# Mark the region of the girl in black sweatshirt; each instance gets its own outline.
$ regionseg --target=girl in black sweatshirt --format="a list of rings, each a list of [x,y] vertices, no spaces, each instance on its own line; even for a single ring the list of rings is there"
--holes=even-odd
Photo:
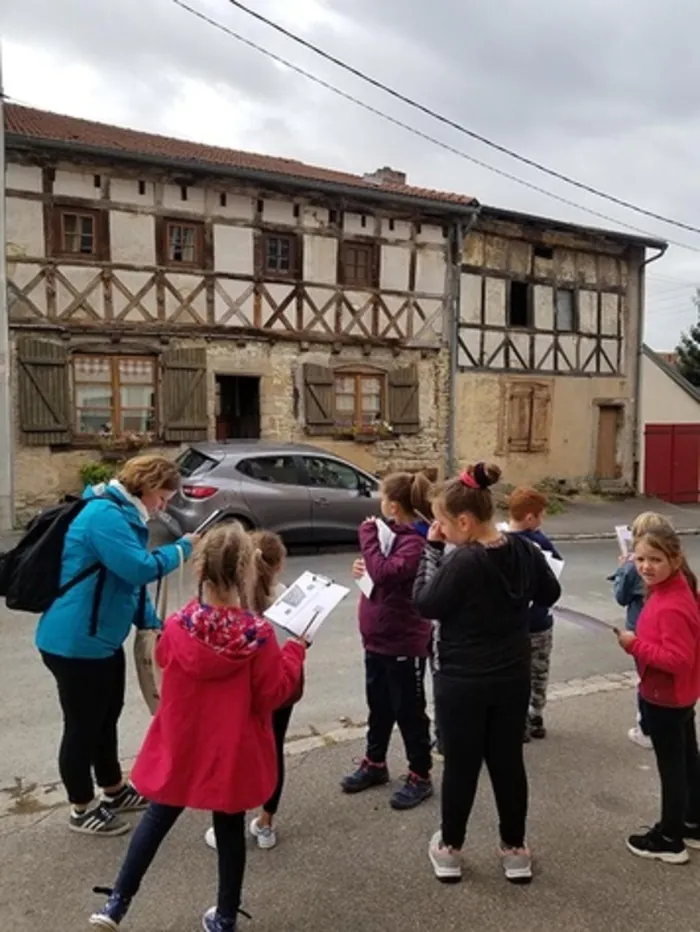
[[[437,878],[446,883],[462,879],[462,850],[482,764],[486,762],[498,810],[501,858],[506,879],[517,884],[532,880],[531,856],[525,841],[528,788],[523,756],[523,741],[530,696],[530,655],[528,608],[533,603],[550,607],[559,599],[561,588],[540,550],[523,537],[500,533],[494,525],[494,505],[489,487],[501,478],[498,466],[477,463],[437,491],[432,505],[436,520],[431,527],[414,588],[414,601],[422,617],[436,619],[436,655],[435,700],[445,760],[442,787],[442,826],[430,843],[429,856]],[[444,553],[446,544],[458,545],[448,555]]]

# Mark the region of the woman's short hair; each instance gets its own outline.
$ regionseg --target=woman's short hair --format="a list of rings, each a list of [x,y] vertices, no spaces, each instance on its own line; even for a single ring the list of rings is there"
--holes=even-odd
[[[159,455],[144,455],[130,458],[122,467],[117,475],[117,479],[131,495],[140,498],[145,494],[159,490],[176,491],[180,488],[180,475],[177,465],[166,457]]]

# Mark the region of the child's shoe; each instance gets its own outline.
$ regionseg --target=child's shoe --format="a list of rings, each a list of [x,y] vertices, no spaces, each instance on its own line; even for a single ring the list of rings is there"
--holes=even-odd
[[[700,850],[700,825],[696,824],[694,825],[686,824],[684,830],[684,838],[686,846],[691,849]]]
[[[689,862],[688,850],[682,840],[675,841],[665,837],[662,833],[660,827],[657,825],[645,834],[633,835],[628,838],[627,845],[630,852],[639,857],[649,859],[658,860],[664,863],[677,865]]]
[[[516,884],[526,884],[531,882],[533,874],[532,869],[532,860],[530,852],[526,847],[515,849],[502,845],[500,849],[500,853],[502,865],[506,879],[511,883]]]
[[[441,832],[437,831],[432,838],[429,847],[429,858],[436,878],[443,883],[457,883],[462,880],[463,866],[461,853],[453,850],[444,845]]]
[[[531,739],[540,740],[546,738],[547,731],[543,721],[543,717],[540,715],[532,715],[529,717],[528,732]]]
[[[628,731],[628,737],[630,741],[642,748],[648,750],[652,750],[652,743],[650,738],[643,733],[639,725],[636,726]]]
[[[373,763],[365,758],[361,762],[357,770],[343,779],[341,783],[341,787],[344,792],[348,794],[354,794],[362,792],[373,787],[386,785],[389,781],[389,774],[387,766]]]
[[[108,888],[94,887],[94,893],[107,895],[108,898],[104,906],[90,917],[89,922],[92,926],[112,931],[118,930],[121,922],[127,914],[130,904],[130,899],[124,897]]]
[[[409,774],[406,778],[404,784],[393,795],[390,802],[391,807],[396,810],[408,810],[414,808],[434,795],[432,781],[429,779],[422,778],[414,774]]]
[[[113,813],[130,813],[142,811],[148,807],[148,802],[129,782],[116,794],[111,796],[104,794],[101,800],[101,804],[104,808]]]
[[[203,915],[202,926],[204,932],[236,932],[237,926],[237,919],[226,919],[219,914],[217,907],[212,907]],[[239,908],[238,912],[242,915],[251,918],[249,914],[244,910]]]
[[[277,839],[276,832],[273,826],[265,826],[260,823],[260,819],[256,817],[251,822],[249,826],[249,833],[256,839],[258,847],[263,850],[268,850],[274,848],[277,843]]]

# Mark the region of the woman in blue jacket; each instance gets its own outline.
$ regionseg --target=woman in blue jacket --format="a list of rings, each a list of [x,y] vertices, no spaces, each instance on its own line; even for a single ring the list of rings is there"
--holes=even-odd
[[[72,807],[68,825],[75,832],[103,836],[124,834],[131,827],[116,814],[140,810],[146,803],[123,777],[118,756],[117,728],[125,697],[125,657],[123,647],[133,624],[140,628],[160,628],[160,623],[146,586],[172,572],[192,554],[193,535],[149,553],[147,522],[150,514],[163,510],[180,485],[177,466],[162,456],[139,456],[128,461],[115,480],[106,485],[85,490],[87,503],[71,524],[64,539],[60,585],[65,586],[84,573],[86,577],[58,597],[40,619],[35,640],[44,663],[55,677],[65,727],[59,753],[59,770]],[[94,803],[93,772],[102,793]]]

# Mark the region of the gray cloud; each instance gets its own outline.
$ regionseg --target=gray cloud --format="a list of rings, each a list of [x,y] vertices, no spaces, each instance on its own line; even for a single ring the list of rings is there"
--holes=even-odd
[[[700,24],[700,7],[682,3],[667,9],[654,0],[589,0],[585,5],[542,0],[535,4],[504,0],[497,4],[464,4],[457,0],[380,0],[317,0],[334,19],[302,24],[306,36],[331,52],[471,128],[558,169],[653,210],[691,222],[700,215],[700,184],[694,158],[700,141],[700,61],[694,51]],[[228,101],[245,103],[246,127],[227,134],[217,113],[207,114],[213,140],[360,172],[388,162],[407,171],[413,183],[473,193],[482,201],[593,225],[606,223],[514,184],[388,124],[306,81],[184,12],[168,0],[61,0],[26,0],[3,11],[5,38],[55,52],[67,61],[83,63],[100,73],[107,89],[104,120],[126,113],[135,128],[190,135],[186,127],[173,126],[169,115],[189,82],[199,81],[220,92]],[[240,13],[223,0],[189,0],[193,6],[361,98],[475,156],[581,204],[650,231],[700,248],[700,237],[633,214],[561,184],[512,161],[384,96]],[[667,349],[695,315],[690,299],[693,281],[700,280],[700,254],[672,249],[650,278],[648,339],[656,346]],[[277,19],[291,9],[280,0],[249,0],[252,6]],[[21,98],[22,74],[7,75],[8,85]],[[65,108],[80,113],[81,87]]]

